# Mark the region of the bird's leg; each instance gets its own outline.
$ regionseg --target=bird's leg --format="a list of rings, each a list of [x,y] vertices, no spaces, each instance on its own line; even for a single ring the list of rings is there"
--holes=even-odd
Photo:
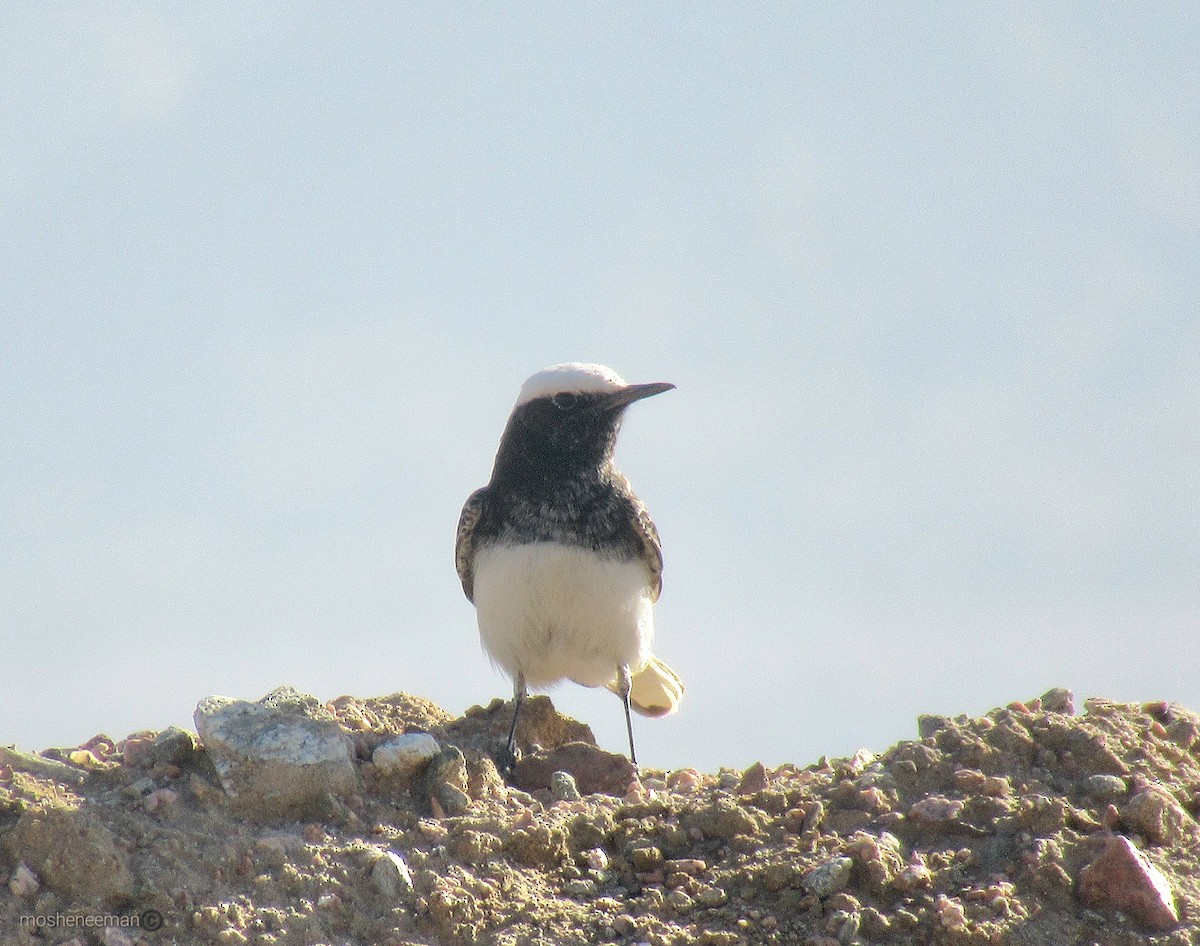
[[[515,767],[517,759],[516,732],[519,715],[522,703],[527,693],[526,683],[523,674],[518,672],[514,678],[514,711],[503,757],[500,761],[502,769],[510,774]]]
[[[632,685],[630,667],[626,664],[621,664],[618,669],[618,679],[619,689],[618,694],[621,698],[624,708],[629,744],[629,754],[630,760],[636,773],[638,765],[635,750],[631,715],[630,696]]]

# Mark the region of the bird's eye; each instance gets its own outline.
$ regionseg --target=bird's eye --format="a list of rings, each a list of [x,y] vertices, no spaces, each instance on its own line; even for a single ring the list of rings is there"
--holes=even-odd
[[[577,400],[576,394],[569,392],[560,392],[552,396],[551,400],[555,407],[563,411],[571,409],[575,404]]]

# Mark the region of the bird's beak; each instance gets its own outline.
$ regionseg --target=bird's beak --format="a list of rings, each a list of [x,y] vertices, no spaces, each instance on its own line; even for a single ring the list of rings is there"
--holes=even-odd
[[[665,392],[675,388],[675,384],[664,382],[654,382],[656,383],[637,384],[629,385],[609,395],[604,402],[610,409],[622,408],[638,400]]]

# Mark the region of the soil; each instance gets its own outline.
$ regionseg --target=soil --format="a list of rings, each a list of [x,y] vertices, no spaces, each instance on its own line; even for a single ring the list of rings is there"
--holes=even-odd
[[[494,764],[511,707],[498,701],[455,718],[420,697],[341,698],[325,705],[354,741],[357,788],[298,820],[254,816],[227,795],[203,746],[187,731],[146,732],[33,755],[0,747],[0,946],[223,944],[370,946],[490,944],[813,944],[1051,945],[1200,944],[1200,716],[1177,705],[1090,700],[1078,716],[1069,692],[1059,690],[973,718],[921,717],[918,738],[881,753],[742,771],[642,771],[638,780],[625,759],[597,749],[588,727],[559,715],[545,696],[529,699],[521,730],[523,758],[508,780]],[[415,773],[385,771],[371,762],[375,748],[400,733],[432,734],[442,752]]]

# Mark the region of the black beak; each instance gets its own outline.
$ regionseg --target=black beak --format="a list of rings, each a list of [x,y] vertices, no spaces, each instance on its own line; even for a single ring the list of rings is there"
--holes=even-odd
[[[611,409],[620,409],[636,401],[674,389],[675,384],[664,382],[654,382],[656,383],[637,384],[629,385],[608,395],[605,399],[605,406]]]

